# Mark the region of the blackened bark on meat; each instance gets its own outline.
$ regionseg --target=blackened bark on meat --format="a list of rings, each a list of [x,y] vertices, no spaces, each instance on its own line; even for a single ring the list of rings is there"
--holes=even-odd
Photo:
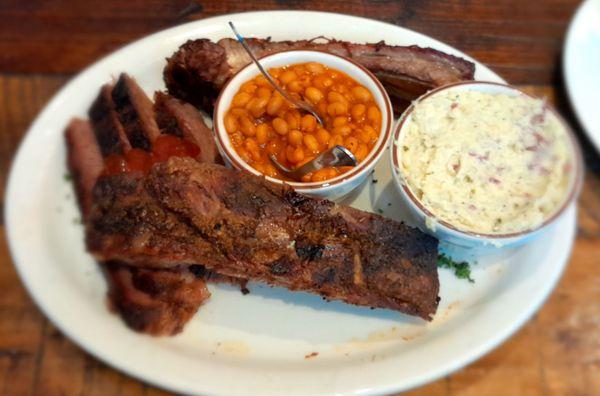
[[[297,237],[295,244],[295,250],[298,257],[303,260],[311,261],[320,259],[322,257],[325,246],[318,244],[313,244],[308,241],[298,238]]]
[[[284,257],[267,264],[269,269],[270,273],[277,276],[289,274],[294,264],[290,262]]]
[[[210,164],[200,164],[190,159],[172,158],[167,163],[155,165],[148,177],[124,175],[103,177],[99,185],[105,184],[105,191],[97,193],[95,210],[87,225],[88,249],[100,259],[117,259],[134,266],[154,266],[158,268],[170,268],[183,264],[203,263],[207,268],[222,275],[261,281],[295,290],[304,290],[359,305],[389,308],[428,319],[436,312],[439,287],[437,275],[437,240],[405,225],[368,213],[322,200],[301,197],[289,189],[272,186],[262,179]],[[130,183],[137,185],[132,194],[120,187]]]
[[[112,154],[116,154],[120,155],[129,150],[131,146],[116,112],[112,97],[113,84],[106,84],[101,89],[97,97],[89,110],[88,115],[93,126],[98,143],[104,156]]]
[[[197,277],[203,277],[206,273],[206,269],[204,266],[200,265],[191,265],[189,268],[190,272],[191,272]]]
[[[147,150],[151,150],[152,142],[159,136],[160,132],[154,117],[153,103],[137,84],[134,79],[126,74],[121,74],[112,91],[112,97],[117,114],[132,147]]]
[[[167,65],[164,71],[164,79],[170,93],[176,97],[193,104],[208,109],[212,109],[214,99],[218,96],[221,86],[231,73],[227,60],[225,49],[207,39],[190,40],[181,46],[177,52],[167,59]]]

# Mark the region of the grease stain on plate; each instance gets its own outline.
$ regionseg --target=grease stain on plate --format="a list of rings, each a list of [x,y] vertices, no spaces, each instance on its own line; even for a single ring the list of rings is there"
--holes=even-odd
[[[385,344],[410,341],[425,334],[428,331],[426,326],[392,326],[384,330],[371,332],[364,338],[351,338],[348,342],[334,346],[332,348],[334,352],[342,353],[346,356],[351,353],[369,351],[380,348],[382,344],[387,343]]]
[[[439,325],[447,321],[458,311],[457,308],[463,303],[459,300],[457,300],[452,302],[446,307],[445,307],[443,311],[438,313],[435,318],[434,321],[436,325]]]
[[[251,351],[250,347],[244,342],[238,341],[222,341],[216,343],[216,348],[215,352],[231,356],[240,357],[245,357],[249,355]]]

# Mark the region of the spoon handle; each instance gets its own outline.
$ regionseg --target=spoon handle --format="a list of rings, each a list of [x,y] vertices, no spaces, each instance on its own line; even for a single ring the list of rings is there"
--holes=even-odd
[[[243,36],[238,33],[233,23],[230,21],[228,23],[235,35],[237,39],[246,51],[259,70],[274,88],[279,93],[287,100],[291,103],[304,110],[312,114],[316,118],[318,123],[322,126],[324,125],[322,120],[315,110],[311,106],[307,104],[302,101],[297,100],[290,96],[288,93],[278,86],[271,76],[262,66],[258,60],[252,52],[245,40]]]

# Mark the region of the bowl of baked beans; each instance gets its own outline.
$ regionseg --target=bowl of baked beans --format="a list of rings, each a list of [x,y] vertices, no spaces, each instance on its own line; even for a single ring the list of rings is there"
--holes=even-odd
[[[273,88],[253,63],[238,72],[224,87],[216,103],[214,113],[214,130],[219,150],[230,166],[265,178],[270,182],[278,184],[287,183],[297,191],[311,196],[335,199],[346,195],[364,181],[383,153],[390,139],[393,120],[393,113],[389,97],[376,77],[363,67],[344,57],[317,51],[285,51],[263,57],[259,61],[281,88],[294,97],[305,101],[314,106],[323,121],[321,126],[314,116],[294,106]],[[269,154],[274,154],[280,163],[291,169],[301,166],[335,145],[343,146],[352,152],[359,163],[351,167],[327,167],[304,176],[301,181],[290,180],[276,169],[269,158]]]

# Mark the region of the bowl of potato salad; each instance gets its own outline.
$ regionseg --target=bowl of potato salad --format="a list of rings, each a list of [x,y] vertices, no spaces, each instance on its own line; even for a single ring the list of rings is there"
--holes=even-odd
[[[582,183],[583,163],[579,146],[569,126],[551,106],[542,99],[533,97],[513,87],[503,84],[473,81],[449,85],[429,92],[413,103],[402,116],[392,137],[391,160],[395,183],[401,196],[422,228],[441,240],[466,247],[501,246],[514,246],[530,240],[547,228],[577,197]]]

